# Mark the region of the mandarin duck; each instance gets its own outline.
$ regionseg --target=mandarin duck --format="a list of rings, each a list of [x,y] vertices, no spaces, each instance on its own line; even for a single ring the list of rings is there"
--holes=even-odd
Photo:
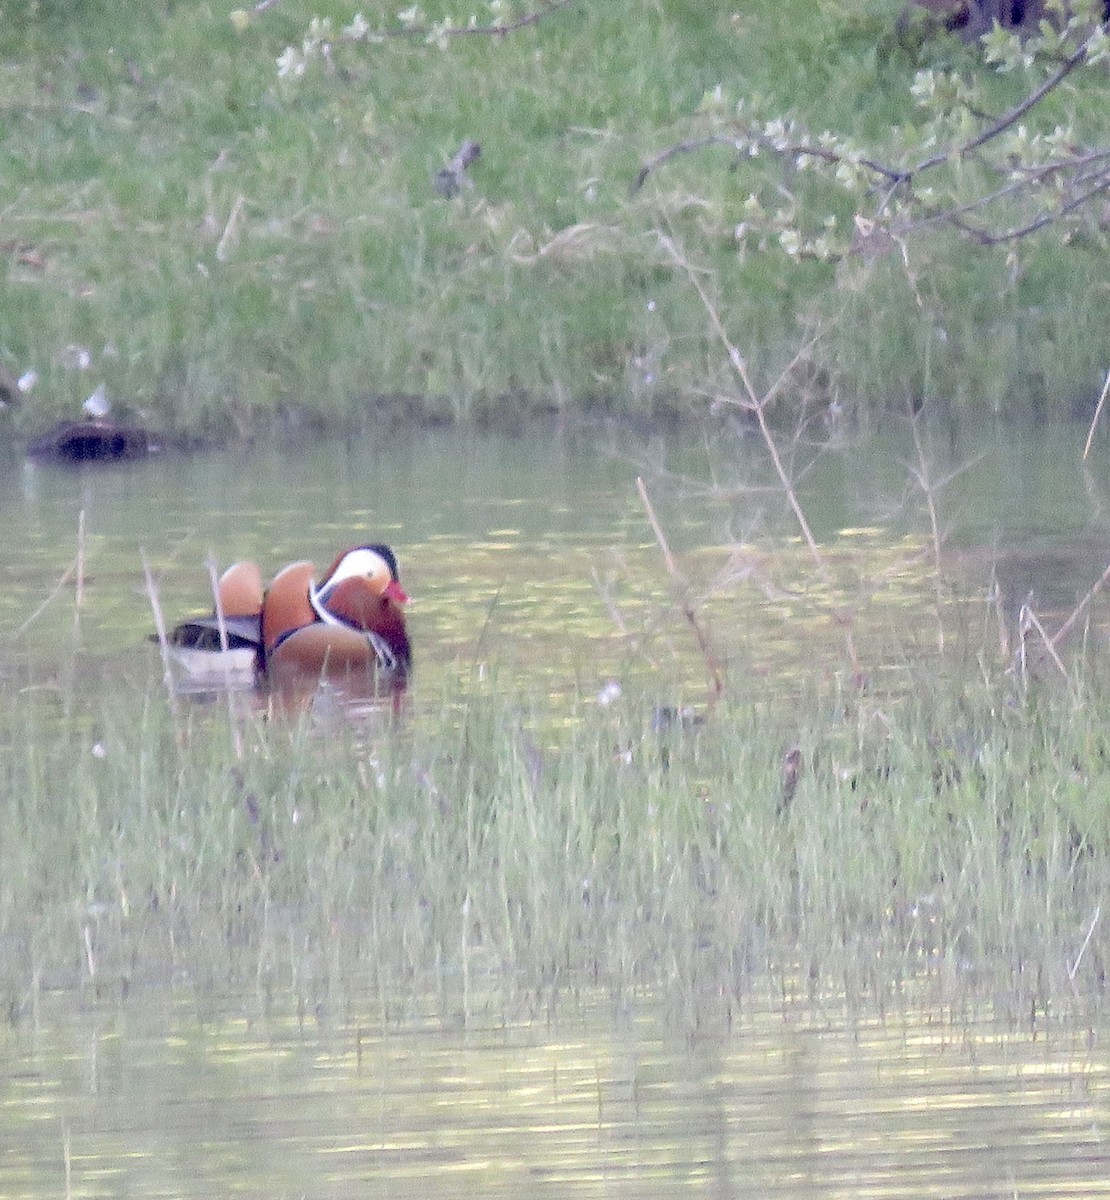
[[[387,545],[375,544],[355,547],[340,555],[317,584],[312,562],[297,562],[283,568],[264,592],[259,567],[253,562],[234,563],[220,578],[217,586],[218,608],[212,615],[189,619],[176,626],[168,637],[170,653],[190,677],[219,679],[250,672],[253,677],[279,681],[373,673],[378,683],[403,688],[411,667],[411,652],[402,607],[409,599],[399,583],[396,556]]]

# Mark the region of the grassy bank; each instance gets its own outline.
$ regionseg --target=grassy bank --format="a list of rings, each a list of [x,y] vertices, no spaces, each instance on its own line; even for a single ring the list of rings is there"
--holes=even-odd
[[[749,988],[776,979],[785,994],[810,993],[870,1014],[925,999],[932,1007],[989,1001],[1009,1020],[1098,1020],[1104,1003],[1106,960],[1098,914],[1106,906],[1110,774],[1099,694],[1038,692],[1007,706],[1005,681],[987,687],[970,679],[896,704],[816,696],[785,713],[745,701],[721,706],[695,730],[654,729],[650,709],[631,696],[605,709],[583,702],[581,719],[550,729],[542,712],[505,701],[508,680],[479,684],[450,699],[449,709],[358,737],[250,717],[232,738],[222,709],[189,708],[175,719],[160,692],[111,705],[96,719],[51,716],[21,697],[4,710],[0,764],[6,801],[0,809],[0,1001],[14,1020],[27,1012],[38,988],[82,986],[108,992],[171,981],[205,989],[290,988],[306,1004],[371,985],[392,1013],[431,988],[464,1007],[469,986],[551,998],[587,979],[620,993],[661,985],[691,1023],[743,1003]]]
[[[688,277],[660,247],[659,231],[675,236],[698,267],[760,382],[773,379],[816,325],[824,330],[798,387],[871,413],[933,395],[971,410],[1057,410],[1096,395],[1105,365],[1104,333],[1110,321],[1103,242],[1079,237],[1065,247],[1051,230],[1022,244],[1019,260],[938,234],[914,244],[910,272],[894,256],[846,271],[830,263],[793,261],[778,248],[740,254],[735,232],[754,181],[720,146],[673,158],[630,194],[639,165],[667,146],[711,129],[701,101],[719,85],[760,117],[795,116],[809,127],[883,140],[912,113],[909,84],[919,65],[981,70],[973,53],[949,38],[910,49],[891,36],[897,3],[755,6],[669,1],[568,5],[502,37],[455,37],[442,50],[414,36],[340,50],[333,71],[314,63],[300,79],[278,79],[276,61],[287,45],[300,46],[313,14],[346,24],[354,9],[335,0],[285,0],[237,29],[228,3],[131,5],[44,0],[35,6],[0,4],[0,92],[5,284],[0,300],[0,364],[15,378],[33,369],[37,384],[3,419],[20,435],[77,412],[83,399],[103,382],[123,415],[187,436],[231,436],[311,424],[358,426],[399,415],[436,419],[518,418],[538,409],[616,408],[641,413],[697,407],[732,380]],[[431,178],[468,137],[483,146],[469,186],[451,200],[435,194]],[[1003,108],[1029,81],[1002,79],[996,99]],[[397,21],[375,6],[366,15],[397,30]],[[426,5],[431,21],[449,6]]]

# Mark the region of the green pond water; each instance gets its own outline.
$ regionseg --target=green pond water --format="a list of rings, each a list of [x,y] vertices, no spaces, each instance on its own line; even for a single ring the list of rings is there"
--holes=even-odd
[[[861,670],[892,695],[954,640],[1008,654],[1017,609],[1029,599],[1050,629],[1072,610],[1110,562],[1106,453],[1080,465],[1084,429],[992,432],[926,446],[935,481],[965,467],[934,495],[944,571],[938,581],[926,499],[906,468],[915,452],[908,435],[815,456],[796,446],[799,494],[827,564],[822,579],[749,436],[719,428],[650,435],[602,428],[511,437],[426,430],[373,443],[319,442],[77,470],[12,462],[0,467],[0,671],[9,713],[22,705],[96,715],[110,694],[113,705],[167,703],[142,562],[146,554],[167,619],[210,608],[206,559],[257,558],[267,573],[298,557],[325,565],[347,545],[387,540],[400,558],[416,658],[414,722],[450,719],[443,699],[461,677],[507,678],[522,700],[560,721],[617,682],[661,703],[706,703],[706,658],[681,607],[692,604],[731,694],[772,697],[850,674],[841,629],[850,626]],[[35,985],[0,1023],[0,1196],[739,1196],[1110,1196],[1110,1030],[994,1021],[989,1006],[940,1011],[912,998],[883,1020],[845,1011],[838,1000],[757,988],[731,1023],[690,1030],[663,988],[615,996],[586,987],[540,1001],[512,993],[466,998],[430,979],[425,1001],[394,1012],[382,995],[326,995],[312,1008],[275,994],[210,994],[194,980],[127,994]],[[685,585],[672,578],[636,487],[642,476]],[[1101,646],[1107,607],[1096,600],[1078,635]],[[1091,937],[1101,946],[1107,927],[1094,916]]]
[[[489,1197],[989,1197],[1110,1197],[1110,1068],[1105,1051],[1083,1034],[1030,1035],[963,1014],[909,1010],[901,1018],[848,1024],[805,1005],[760,1000],[728,1028],[707,1028],[696,1040],[678,1036],[663,1006],[647,997],[621,1006],[593,992],[564,997],[554,1014],[477,1010],[464,1028],[453,1013],[430,1009],[394,1026],[355,1002],[341,1012],[285,1013],[249,996],[229,1007],[157,997],[102,1008],[47,996],[33,1025],[0,1031],[0,1191],[9,1200],[46,1196]]]
[[[657,682],[662,697],[698,701],[705,691],[704,659],[675,601],[691,597],[734,690],[759,680],[766,690],[802,675],[845,670],[844,643],[829,621],[849,613],[862,668],[880,678],[932,653],[938,643],[938,604],[949,634],[963,629],[980,638],[1031,596],[1040,612],[1068,612],[1110,561],[1104,453],[1081,469],[1082,429],[995,433],[927,447],[933,479],[956,476],[934,494],[945,579],[939,591],[925,498],[907,468],[915,453],[907,436],[824,454],[796,451],[799,496],[833,577],[822,583],[780,491],[748,437],[721,428],[650,437],[603,429],[512,437],[422,431],[376,443],[319,443],[75,470],[13,462],[0,470],[0,677],[48,679],[77,653],[81,664],[65,685],[98,687],[104,678],[146,682],[158,652],[145,641],[154,624],[141,563],[147,555],[167,622],[211,607],[207,563],[255,557],[267,576],[289,561],[306,557],[325,567],[339,550],[366,540],[389,541],[400,559],[417,662],[417,697],[440,696],[446,678],[478,666],[520,667],[521,685],[548,693],[592,691],[629,674]],[[670,576],[635,484],[641,475],[687,586]],[[75,606],[78,542],[82,544],[80,607]]]

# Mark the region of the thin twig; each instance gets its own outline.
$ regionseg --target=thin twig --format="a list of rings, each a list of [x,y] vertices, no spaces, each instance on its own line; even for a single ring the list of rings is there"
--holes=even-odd
[[[36,620],[62,590],[71,580],[75,581],[75,603],[74,620],[75,628],[79,623],[79,613],[84,600],[86,548],[85,522],[85,509],[79,512],[76,558],[63,572],[52,590],[46,597],[15,631],[12,635],[13,639],[19,638]]]
[[[86,509],[81,509],[79,513],[77,547],[75,593],[75,607],[78,611],[82,606],[84,601],[85,579],[86,544]]]
[[[1056,632],[1051,639],[1051,646],[1055,647],[1067,634],[1079,618],[1110,578],[1110,565],[1108,565],[1103,573]]]
[[[637,477],[637,486],[643,506],[663,556],[668,572],[681,589],[683,594],[681,606],[684,615],[693,631],[707,671],[711,686],[710,705],[723,695],[724,685],[721,665],[711,646],[710,641],[701,623],[690,599],[691,588],[688,580],[678,566],[652,504],[642,477]]]
[[[921,441],[917,416],[911,416],[910,426],[918,465],[911,464],[909,468],[925,498],[931,531],[935,588],[938,643],[938,652],[943,654],[945,649],[944,621],[942,615],[943,588],[942,549],[942,540],[935,498],[939,486],[931,480],[927,461]]]
[[[990,196],[934,213],[900,226],[892,235],[900,236],[933,223],[946,222],[985,246],[998,245],[1024,237],[1082,207],[1110,187],[1110,181],[1101,173],[1083,175],[1079,169],[1101,159],[1107,151],[1099,149],[1038,167],[1032,174],[1008,183]],[[885,184],[876,214],[882,214],[900,188],[910,193],[918,177],[933,169],[959,162],[1010,129],[1055,89],[1086,58],[1089,45],[1102,27],[1096,27],[1037,89],[965,142],[936,151],[910,167],[898,167],[867,157],[850,156],[851,165],[864,167]],[[849,161],[849,156],[843,152],[805,142],[783,144],[754,129],[741,127],[733,134],[718,133],[684,140],[664,149],[643,163],[629,189],[635,195],[651,173],[674,156],[716,145],[730,145],[738,155],[746,151],[766,150],[785,160],[812,158],[835,166]],[[1071,185],[1086,187],[1062,204],[1044,210],[1027,223],[996,233],[959,219],[961,213],[990,204],[1012,192],[1025,190],[1049,174],[1064,171],[1076,172]]]
[[[977,135],[959,146],[934,153],[905,172],[906,182],[930,169],[959,159],[984,145],[998,136],[1018,121],[1062,82],[1070,72],[1084,60],[1092,32],[1044,83],[1007,112],[995,120]]]
[[[1068,968],[1069,982],[1073,982],[1100,918],[1101,912],[1101,905],[1096,905],[1083,943],[1074,961]]]
[[[784,159],[814,158],[833,165],[844,162],[846,156],[834,150],[805,142],[782,144],[751,128],[741,128],[736,134],[715,134],[684,140],[666,148],[643,163],[630,188],[630,194],[635,194],[643,185],[649,175],[671,158],[681,154],[694,152],[712,145],[728,145],[740,156],[750,149],[765,149]],[[870,158],[852,159],[884,178],[895,188],[909,177],[906,171],[890,167]]]
[[[997,233],[978,231],[969,226],[966,230],[976,235],[978,241],[985,246],[996,246],[1017,240],[1058,221],[1062,217],[1084,206],[1097,195],[1110,190],[1110,177],[1107,177],[1094,186],[1054,208],[1046,209],[1025,224]]]
[[[413,25],[376,31],[372,37],[377,40],[383,40],[387,38],[419,38],[424,40],[473,36],[501,37],[528,27],[536,25],[553,13],[577,4],[579,0],[547,0],[543,7],[508,21],[496,21],[483,25],[475,25],[439,27],[427,24]],[[352,33],[341,34],[327,40],[330,45],[339,42],[362,42],[368,40],[363,34]],[[276,4],[279,0],[262,0],[252,11],[257,12]]]
[[[925,204],[921,206],[926,214],[913,220],[898,223],[896,227],[897,236],[902,237],[927,227],[947,222],[968,233],[978,235],[984,232],[975,226],[959,220],[962,216],[993,204],[1013,194],[1021,191],[1029,185],[1026,179],[1012,180],[990,193],[977,197],[964,203],[941,209],[933,209]]]
[[[742,394],[737,402],[741,410],[754,415],[758,424],[762,441],[770,457],[781,487],[804,539],[822,583],[832,588],[832,574],[813,534],[793,481],[786,469],[775,437],[767,418],[767,408],[775,390],[761,396],[756,392],[744,356],[729,336],[716,306],[711,299],[689,260],[670,235],[657,230],[657,235],[672,258],[684,271],[700,299],[716,336],[726,353],[729,362],[740,381]],[[842,632],[854,679],[859,683],[863,676],[853,634],[851,612],[833,611],[829,615]],[[804,350],[804,346],[793,361],[797,362]]]
[[[1026,603],[1022,608],[1020,618],[1020,626],[1023,631],[1021,635],[1021,644],[1024,649],[1025,642],[1025,631],[1031,628],[1035,629],[1049,655],[1065,680],[1069,678],[1067,670],[1055,647],[1054,639],[1050,637],[1030,604]]]
[[[962,156],[978,148],[999,135],[1018,121],[1064,80],[1086,57],[1088,46],[1096,31],[1092,31],[1070,56],[1064,59],[1059,68],[1037,89],[955,152],[956,156]]]
[[[767,422],[765,412],[766,398],[759,398],[751,379],[746,361],[739,349],[732,342],[715,306],[686,256],[682,253],[669,235],[659,232],[659,236],[664,247],[678,265],[684,269],[690,282],[695,289],[709,318],[715,334],[725,350],[730,363],[741,382],[744,394],[739,404],[743,410],[756,416],[760,429],[761,435],[790,506],[823,582],[831,582],[828,569],[784,465],[775,440]]]
[[[684,587],[688,586],[688,581],[679,569],[675,560],[651,502],[642,478],[638,476],[636,481],[641,500],[654,533],[664,558],[664,562],[671,577]]]
[[[215,558],[210,554],[206,561],[214,603],[214,610],[216,618],[221,651],[229,650],[229,644],[224,613],[220,596],[219,583],[217,573],[217,566]]]
[[[592,567],[591,572],[595,589],[606,608],[611,619],[622,637],[629,638],[630,632],[626,621],[612,594],[611,587],[603,581],[596,567]]]
[[[139,550],[143,569],[147,596],[151,607],[164,670],[164,682],[168,694],[171,711],[177,724],[176,696],[173,684],[173,677],[167,632],[156,583],[144,548]]]
[[[687,139],[662,150],[643,163],[628,191],[633,195],[641,189],[649,175],[671,158],[681,154],[693,152],[711,145],[727,145],[739,154],[743,150],[744,138],[738,135],[713,134],[698,138]]]
[[[799,364],[808,360],[809,355],[823,336],[823,331],[818,330],[801,346],[782,370],[777,378],[772,382],[763,395],[761,403],[766,405],[776,398],[781,390],[792,377]]]
[[[215,253],[216,261],[222,263],[227,261],[230,256],[231,250],[238,237],[243,209],[247,198],[241,193],[236,197],[220,238]]]
[[[930,526],[932,557],[936,583],[935,590],[937,607],[938,639],[938,650],[943,654],[945,647],[945,637],[941,609],[943,598],[943,582],[944,578],[942,549],[945,538],[940,526],[935,497],[955,479],[979,463],[985,457],[985,453],[961,464],[938,479],[931,477],[925,452],[920,438],[918,415],[911,415],[910,425],[917,463],[907,463],[907,469],[925,497]]]
[[[229,642],[224,611],[220,595],[217,565],[214,555],[209,554],[206,563],[209,575],[220,642],[221,652],[228,652]],[[224,685],[233,750],[238,760],[242,760],[244,753],[243,741],[234,706],[230,664],[225,657]]]
[[[1108,368],[1101,393],[1093,416],[1084,448],[1082,458],[1086,461],[1093,441],[1097,424],[1104,404],[1110,392],[1110,368]]]
[[[501,36],[535,25],[548,16],[557,11],[575,4],[579,0],[549,0],[543,8],[507,22],[496,22],[483,26],[467,26],[445,30],[446,36],[472,36],[476,35]],[[426,37],[438,31],[430,27],[416,27],[402,32]]]
[[[65,569],[52,590],[38,606],[25,620],[13,634],[13,639],[19,637],[31,626],[65,586],[70,582],[75,573],[76,563],[72,563]]]

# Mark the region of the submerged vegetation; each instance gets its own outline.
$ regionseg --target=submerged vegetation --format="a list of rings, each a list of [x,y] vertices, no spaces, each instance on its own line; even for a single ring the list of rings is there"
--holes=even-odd
[[[1107,966],[1102,923],[1110,848],[1110,755],[1101,713],[1107,699],[1090,684],[1015,692],[978,674],[892,702],[829,691],[786,709],[726,697],[701,720],[645,708],[642,697],[627,695],[606,706],[583,700],[575,719],[550,727],[542,711],[511,702],[506,680],[471,681],[442,712],[423,711],[372,732],[242,715],[230,724],[222,707],[173,710],[159,691],[107,709],[96,721],[54,715],[46,737],[42,707],[17,696],[3,713],[0,918],[0,998],[15,1020],[45,987],[78,986],[112,994],[169,979],[185,987],[290,991],[307,1007],[370,988],[388,1013],[438,989],[448,1012],[466,1013],[475,996],[501,993],[506,1005],[550,1004],[585,981],[621,994],[661,986],[689,1025],[742,1008],[749,990],[771,978],[784,993],[872,1014],[916,1003],[957,1007],[987,1001],[1008,1021],[1097,1021],[1104,1002]]]
[[[633,686],[607,706],[584,694],[569,719],[512,699],[511,680],[469,679],[443,701],[373,730],[174,705],[156,687],[110,700],[95,718],[68,703],[49,713],[31,690],[8,689],[0,721],[0,1000],[17,1020],[45,987],[77,985],[116,992],[149,983],[291,988],[305,1004],[370,985],[390,1012],[432,986],[465,1015],[478,989],[550,1003],[585,979],[617,994],[662,985],[688,1025],[742,1005],[753,980],[871,1013],[924,998],[935,1006],[990,1001],[1010,1020],[1103,1018],[1110,785],[1101,660],[1064,663],[1062,641],[1110,575],[1050,634],[1023,605],[1019,639],[1048,662],[1044,673],[945,635],[939,479],[912,419],[911,475],[929,516],[939,655],[897,698],[870,687],[859,647],[863,586],[842,604],[834,555],[811,531],[798,485],[829,434],[889,408],[1059,412],[1096,395],[1105,371],[1106,235],[1096,216],[1060,211],[1009,249],[969,244],[959,188],[987,168],[961,153],[948,163],[947,219],[875,233],[816,170],[802,197],[799,159],[820,158],[869,195],[861,144],[921,149],[910,86],[919,67],[935,68],[931,98],[962,75],[989,80],[944,111],[949,140],[976,105],[1011,114],[1035,85],[1036,67],[992,51],[1011,71],[995,78],[979,50],[951,38],[905,45],[887,3],[754,6],[680,2],[541,5],[497,34],[459,35],[413,11],[378,41],[345,5],[286,0],[253,8],[165,5],[143,22],[125,7],[44,1],[17,20],[0,0],[5,174],[15,182],[6,211],[9,286],[0,302],[5,419],[28,431],[107,393],[117,413],[189,439],[419,419],[526,418],[538,409],[614,408],[648,415],[720,404],[758,428],[777,492],[794,516],[809,575],[794,594],[810,636],[835,646],[841,683],[783,702],[725,683],[706,634],[709,607],[684,578],[642,484],[643,506],[710,687],[704,710],[659,709]],[[1055,120],[1083,125],[1082,147],[1106,135],[1105,60],[1090,63],[1096,83],[1054,94]],[[791,436],[769,414],[781,396],[806,402]],[[1018,173],[1063,179],[1064,168],[1018,158]]]
[[[244,436],[268,429],[371,425],[400,415],[434,419],[520,419],[541,408],[685,412],[732,393],[734,381],[689,275],[696,273],[762,393],[792,363],[783,393],[861,417],[938,398],[966,411],[1062,413],[1093,402],[1106,369],[1103,334],[1110,322],[1105,273],[1105,58],[1101,44],[1042,104],[996,137],[997,162],[964,150],[983,120],[1015,110],[1070,48],[1044,36],[1044,63],[997,37],[986,50],[943,34],[917,40],[897,34],[897,3],[638,3],[434,4],[399,12],[326,0],[287,0],[233,11],[232,4],[148,5],[141,20],[125,5],[43,0],[33,5],[0,3],[0,85],[6,286],[0,304],[0,382],[14,427],[29,434],[78,408],[102,384],[119,415],[183,437]],[[966,235],[987,218],[975,199],[1002,171],[1040,198],[1023,210],[1006,183],[989,219],[1046,222],[994,248]],[[934,148],[955,152],[943,171],[922,167],[890,228],[868,163],[903,172]],[[472,16],[485,33],[457,34]]]

